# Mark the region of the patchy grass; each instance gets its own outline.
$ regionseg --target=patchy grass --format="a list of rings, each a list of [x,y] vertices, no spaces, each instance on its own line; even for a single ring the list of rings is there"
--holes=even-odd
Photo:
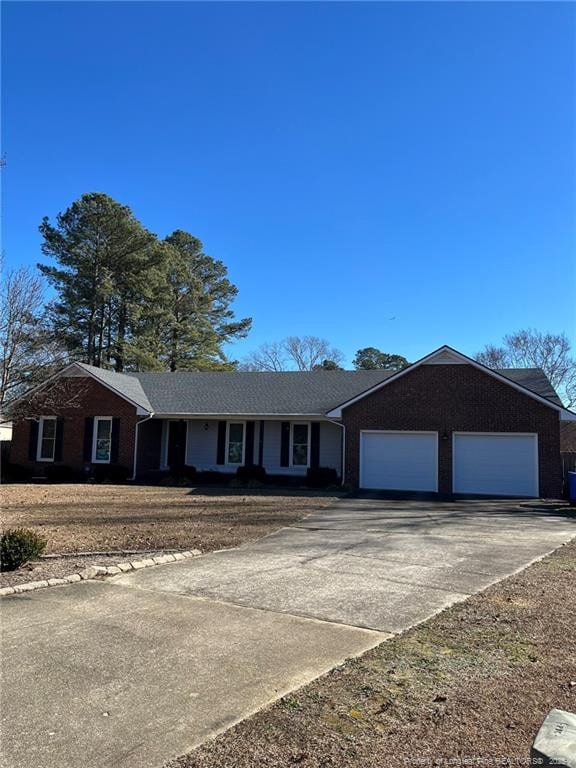
[[[237,490],[108,485],[31,485],[5,485],[0,490],[2,509],[2,528],[26,527],[34,530],[47,540],[46,554],[62,553],[182,550],[196,548],[205,551],[233,547],[268,534],[277,529],[295,522],[317,509],[329,505],[338,494],[309,491],[252,491],[248,493]],[[4,585],[65,575],[77,569],[69,560],[60,559],[54,563],[47,560],[29,565],[27,569],[0,575],[0,584]],[[80,567],[101,562],[100,558],[83,559]]]
[[[136,549],[148,550],[200,548],[204,551],[237,546],[297,521],[314,510],[329,505],[338,494],[307,491],[278,491],[244,492],[236,490],[110,485],[72,485],[8,485],[1,488],[2,528],[25,527],[36,529],[48,542],[47,553]]]
[[[526,764],[533,738],[547,712],[553,707],[576,711],[576,542],[572,542],[523,572],[496,585],[340,667],[242,723],[191,754],[170,763],[168,768],[277,768],[294,765],[310,768],[383,768],[440,763],[463,765],[466,758],[485,760],[484,765],[496,765],[495,759],[506,758],[513,764]]]

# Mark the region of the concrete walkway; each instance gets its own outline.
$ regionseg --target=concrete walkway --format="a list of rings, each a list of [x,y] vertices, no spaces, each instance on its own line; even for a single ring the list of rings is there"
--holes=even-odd
[[[358,654],[450,604],[529,564],[576,534],[575,520],[546,504],[475,501],[451,503],[364,499],[340,502],[292,527],[240,548],[128,574],[101,583],[87,582],[2,599],[1,766],[14,768],[157,768],[164,760],[184,752],[349,657]]]

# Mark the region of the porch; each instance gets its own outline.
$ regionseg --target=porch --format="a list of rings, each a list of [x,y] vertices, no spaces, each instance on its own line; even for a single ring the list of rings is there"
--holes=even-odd
[[[138,426],[137,476],[156,471],[177,472],[192,466],[199,472],[216,472],[233,475],[240,466],[258,465],[265,468],[267,475],[304,477],[309,468],[326,467],[333,469],[341,477],[342,459],[342,428],[336,423],[326,420],[305,421],[301,419],[249,419],[233,417],[228,419],[204,418],[151,418]]]

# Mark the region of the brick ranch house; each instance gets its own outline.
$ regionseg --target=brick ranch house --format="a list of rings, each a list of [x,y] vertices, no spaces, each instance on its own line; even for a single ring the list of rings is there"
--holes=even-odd
[[[239,466],[262,465],[269,476],[305,476],[309,467],[332,467],[342,482],[355,488],[528,497],[559,497],[561,493],[560,421],[576,421],[576,414],[565,409],[543,372],[538,369],[491,370],[445,345],[397,374],[381,371],[235,372],[117,373],[74,362],[27,397],[32,402],[60,379],[79,393],[75,406],[52,406],[51,411],[15,423],[11,461],[41,476],[48,465],[63,465],[89,474],[99,464],[121,465],[134,480],[156,472],[194,467],[198,470],[235,474]]]

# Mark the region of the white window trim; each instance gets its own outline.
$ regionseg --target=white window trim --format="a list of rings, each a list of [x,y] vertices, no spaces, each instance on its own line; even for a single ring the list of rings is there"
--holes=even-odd
[[[50,458],[41,458],[41,450],[43,437],[44,423],[47,421],[57,421],[57,416],[42,416],[39,420],[39,425],[37,441],[37,445],[36,460],[39,462],[54,462],[56,442],[56,435],[57,425],[55,422],[55,429],[54,433],[52,457]]]
[[[92,454],[92,463],[97,464],[111,464],[112,442],[113,417],[103,416],[95,416],[93,422]],[[100,459],[96,459],[96,445],[98,430],[98,423],[101,421],[110,421],[110,445],[109,456],[107,460]]]
[[[289,466],[297,468],[310,468],[311,448],[311,422],[297,421],[299,422],[291,422],[290,430],[289,453]],[[294,443],[293,438],[295,426],[307,426],[307,460],[305,465],[301,464],[293,464],[293,447]]]
[[[226,421],[225,461],[225,465],[238,467],[245,465],[246,439],[246,422],[241,420]],[[241,463],[229,462],[229,446],[230,442],[229,439],[230,425],[232,424],[241,424],[243,428],[242,445],[242,459]]]

